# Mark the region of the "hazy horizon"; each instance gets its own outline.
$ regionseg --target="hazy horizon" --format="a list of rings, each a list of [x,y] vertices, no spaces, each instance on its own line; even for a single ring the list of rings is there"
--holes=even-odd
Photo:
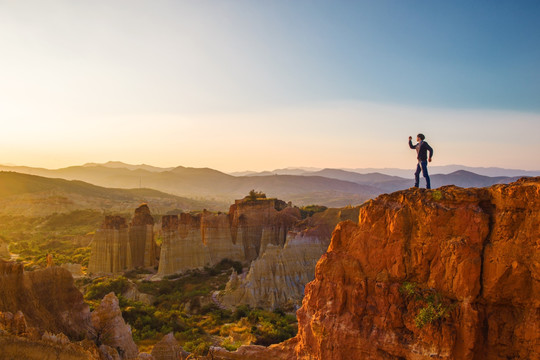
[[[325,167],[314,167],[298,165],[299,166],[286,166],[278,168],[269,168],[256,170],[250,169],[227,171],[222,169],[205,166],[197,166],[195,167],[179,164],[168,166],[160,166],[150,163],[129,163],[118,160],[111,160],[104,162],[92,162],[76,164],[72,164],[60,167],[54,167],[32,166],[24,164],[0,163],[0,166],[11,167],[17,167],[40,168],[48,170],[59,170],[71,167],[84,166],[99,166],[110,165],[110,163],[117,164],[122,163],[123,165],[136,167],[139,166],[143,167],[148,166],[163,169],[173,169],[178,167],[195,168],[207,168],[229,174],[233,174],[249,172],[257,173],[266,172],[270,172],[280,170],[294,170],[317,171],[327,169],[332,169],[349,171],[354,172],[358,170],[392,170],[409,171],[412,173],[411,167],[365,167],[347,168]],[[442,168],[453,167],[462,168],[495,169],[534,172],[540,172],[540,169],[507,168],[491,166],[472,166],[461,164],[443,164],[441,165],[433,165],[429,168],[438,170]]]
[[[77,2],[59,0],[47,2],[35,1],[0,1],[0,43],[4,55],[0,61],[0,105],[0,163],[49,168],[59,168],[92,162],[103,163],[113,159],[132,164],[149,164],[161,167],[207,167],[226,172],[267,170],[298,166],[324,168],[415,168],[417,156],[407,147],[407,138],[422,132],[435,150],[432,166],[449,164],[529,170],[540,170],[540,87],[539,2],[415,2],[416,6],[398,1],[239,1],[107,1]]]

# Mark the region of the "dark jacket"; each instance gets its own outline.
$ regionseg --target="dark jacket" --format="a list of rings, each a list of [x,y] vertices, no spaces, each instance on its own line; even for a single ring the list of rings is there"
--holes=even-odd
[[[419,148],[418,153],[417,159],[420,161],[427,161],[428,157],[427,158],[427,153],[429,150],[429,158],[431,158],[433,154],[433,150],[430,145],[427,142],[423,141],[421,143],[420,150]],[[417,145],[413,145],[411,140],[409,140],[409,145],[411,149],[417,149],[417,148],[420,144],[420,143],[415,144]]]

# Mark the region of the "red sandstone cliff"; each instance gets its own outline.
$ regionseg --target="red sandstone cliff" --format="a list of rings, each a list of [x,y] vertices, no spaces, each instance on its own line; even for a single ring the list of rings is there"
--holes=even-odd
[[[299,333],[295,339],[267,349],[248,347],[233,353],[213,349],[213,359],[374,359],[381,360],[454,359],[465,360],[540,359],[540,177],[509,184],[477,189],[464,189],[451,186],[434,190],[412,189],[378,197],[360,208],[359,223],[343,222],[337,226],[328,251],[317,264],[316,279],[307,286],[302,308],[298,311]],[[417,284],[416,294],[439,295],[448,316],[427,323],[421,329],[414,323],[419,313],[428,306],[424,296],[408,295],[401,290],[405,282]]]

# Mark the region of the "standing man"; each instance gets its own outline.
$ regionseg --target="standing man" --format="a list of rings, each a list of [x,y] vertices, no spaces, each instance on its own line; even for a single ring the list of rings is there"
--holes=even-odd
[[[418,162],[417,167],[415,174],[415,187],[419,187],[419,175],[421,171],[426,180],[426,188],[429,189],[431,188],[430,181],[427,168],[427,163],[432,161],[433,150],[428,143],[424,141],[426,137],[421,133],[417,135],[417,144],[415,145],[412,144],[412,138],[413,137],[409,136],[409,145],[411,149],[416,149]],[[429,159],[427,153],[429,150]]]

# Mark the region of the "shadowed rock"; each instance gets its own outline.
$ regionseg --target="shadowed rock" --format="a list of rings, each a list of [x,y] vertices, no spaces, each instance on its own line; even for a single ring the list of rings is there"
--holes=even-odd
[[[136,359],[138,355],[138,349],[132,338],[131,327],[124,322],[116,295],[112,292],[105,296],[98,307],[91,313],[92,324],[96,333],[96,341],[98,345],[103,346],[102,352],[113,356],[114,352],[117,352],[121,359],[126,360]]]
[[[13,313],[22,312],[30,326],[38,328],[42,331],[48,331],[52,333],[63,333],[74,339],[81,339],[88,335],[90,328],[90,313],[88,305],[84,301],[83,296],[75,286],[71,274],[63,268],[55,266],[39,270],[28,272],[23,271],[23,265],[12,262],[7,262],[0,260],[0,311]]]

